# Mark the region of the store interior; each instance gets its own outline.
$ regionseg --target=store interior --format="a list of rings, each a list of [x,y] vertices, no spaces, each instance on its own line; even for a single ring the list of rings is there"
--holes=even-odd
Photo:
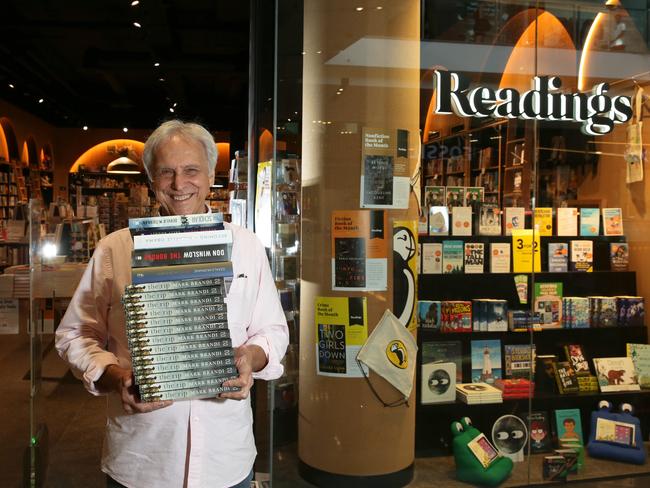
[[[587,352],[587,377],[598,376],[593,358],[626,356],[626,343],[648,345],[647,321],[578,327],[536,311],[536,285],[561,284],[558,302],[564,315],[570,299],[613,298],[618,318],[625,299],[650,299],[650,229],[648,168],[645,154],[650,126],[643,126],[650,87],[650,2],[607,0],[562,2],[405,0],[397,2],[331,0],[219,1],[196,0],[29,2],[9,0],[0,7],[0,181],[0,372],[0,416],[5,419],[0,450],[0,486],[103,487],[106,479],[99,469],[105,418],[105,399],[89,395],[55,352],[53,335],[98,240],[134,219],[158,214],[142,161],[143,144],[155,126],[173,117],[203,123],[213,134],[219,157],[207,204],[231,222],[253,228],[266,249],[291,334],[283,377],[273,382],[256,382],[253,400],[258,457],[255,466],[257,486],[466,486],[454,455],[454,424],[467,416],[488,438],[496,420],[506,414],[530,425],[532,413],[544,412],[559,449],[555,412],[573,409],[585,435],[581,453],[586,452],[591,415],[601,399],[633,405],[645,452],[650,442],[650,389],[637,377],[638,389],[561,391],[552,383],[543,391],[534,354],[564,359],[564,348],[577,343]],[[375,326],[394,299],[393,250],[389,248],[385,289],[335,287],[334,211],[372,209],[384,210],[388,222],[414,222],[418,249],[417,294],[409,329],[419,346],[411,396],[403,408],[385,408],[359,376],[321,374],[314,303],[324,296],[356,296],[367,300],[367,325]],[[607,82],[610,97],[628,97],[631,115],[594,134],[580,108],[570,117],[472,115],[460,109],[441,110],[441,71],[458,73],[468,88],[527,93],[534,77],[561,77],[561,92],[585,94]],[[499,376],[504,346],[529,348],[528,369],[517,378],[530,382],[526,395],[473,406],[455,394],[452,400],[432,399],[431,366],[454,363],[455,383],[493,382],[492,371],[475,380],[475,351],[497,347]],[[406,206],[363,204],[362,134],[371,129],[406,133],[401,162],[407,174]],[[528,322],[518,330],[504,317],[504,329],[482,329],[478,322],[464,331],[420,312],[420,308],[463,302],[478,316],[473,300],[500,301]],[[650,481],[649,464],[620,462],[589,457],[567,480],[574,486],[641,487]],[[554,449],[534,451],[528,443],[501,487],[553,484],[544,477],[545,459]],[[447,272],[434,266],[433,254],[452,242],[468,253],[468,244],[481,246],[481,271]],[[516,269],[513,236],[506,229],[507,209],[514,209],[540,254],[530,253],[530,269]],[[551,247],[590,241],[590,269],[552,269]],[[599,229],[593,234],[558,230],[560,209],[575,210],[575,219],[596,208]],[[509,246],[508,269],[491,269],[493,245]],[[606,232],[604,209],[617,210],[625,232]],[[482,230],[482,216],[487,210],[501,216],[498,231]],[[373,385],[385,399],[395,396],[393,386],[374,375]],[[552,231],[537,236],[544,208],[549,210]],[[611,245],[625,246],[625,263],[611,260]],[[467,232],[457,231],[463,214],[456,207],[468,209]],[[458,358],[439,352],[453,342]],[[444,232],[434,225],[434,217],[447,219]]]

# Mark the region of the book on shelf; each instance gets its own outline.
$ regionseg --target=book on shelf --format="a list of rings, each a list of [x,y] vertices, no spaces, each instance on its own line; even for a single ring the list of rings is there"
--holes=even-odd
[[[472,236],[472,208],[468,206],[458,206],[451,209],[452,219],[452,235],[457,236]]]
[[[553,236],[553,209],[549,207],[536,207],[534,211],[534,227],[540,236]]]
[[[443,247],[443,243],[422,243],[422,274],[442,274]]]
[[[578,344],[569,344],[564,346],[564,349],[567,360],[578,376],[579,375],[589,375],[590,373],[589,364],[584,354],[582,345]]]
[[[593,272],[593,241],[589,240],[570,240],[570,263],[569,267],[570,271],[589,272]]]
[[[613,327],[618,325],[619,315],[620,312],[616,297],[588,296],[590,312],[590,326],[596,328]]]
[[[422,206],[419,213],[418,220],[418,235],[426,235],[429,233],[428,216],[428,206]]]
[[[573,207],[558,207],[556,211],[557,225],[557,236],[578,236],[578,209]]]
[[[581,208],[580,211],[580,236],[598,236],[600,233],[600,208]]]
[[[446,186],[446,205],[451,212],[452,208],[464,205],[465,197],[465,186]]]
[[[440,363],[423,363],[421,367],[421,399],[420,403],[424,405],[429,404],[452,403],[456,401],[456,364],[452,362],[442,362]]]
[[[504,220],[503,224],[505,236],[511,235],[513,229],[525,229],[525,207],[506,207],[504,210]]]
[[[464,206],[469,207],[473,209],[477,209],[480,204],[484,201],[484,194],[485,190],[481,185],[476,187],[466,187],[465,196]]]
[[[569,249],[568,243],[564,242],[550,242],[548,245],[548,272],[568,272]]]
[[[522,378],[527,379],[532,377],[535,360],[535,345],[525,344],[506,344],[504,348],[505,378]]]
[[[492,155],[493,147],[489,146],[480,149],[478,153],[478,168],[483,170],[488,169],[492,166]]]
[[[596,441],[606,442],[628,447],[634,447],[636,444],[635,439],[636,431],[636,427],[634,424],[617,420],[608,419],[603,417],[598,417],[596,420],[596,428],[594,437]]]
[[[543,457],[542,472],[543,481],[566,481],[568,470],[568,466],[567,461],[563,455],[548,455]]]
[[[458,398],[468,404],[478,404],[501,403],[503,402],[503,396],[501,390],[485,382],[473,382],[471,383],[457,383],[456,388]]]
[[[601,392],[628,391],[635,391],[640,390],[637,374],[631,357],[594,358],[593,360],[599,385]]]
[[[547,354],[541,355],[537,354],[535,360],[535,381],[536,389],[541,392],[552,393],[557,390],[555,378],[554,365],[557,361],[557,356],[552,354]]]
[[[454,274],[463,273],[464,253],[464,242],[459,240],[446,240],[442,243],[443,257],[443,274]]]
[[[488,203],[480,204],[479,213],[477,220],[478,224],[478,235],[487,236],[501,235],[501,227],[500,210],[498,204]]]
[[[576,393],[579,391],[579,385],[576,373],[568,361],[553,362],[554,374],[559,394]]]
[[[466,242],[464,245],[464,271],[466,274],[475,273],[484,273],[484,264],[485,260],[484,253],[484,243],[480,242]]]
[[[492,384],[497,379],[502,377],[502,368],[501,341],[498,339],[491,339],[487,340],[471,340],[471,378],[473,383],[487,383]]]
[[[455,301],[446,300],[442,302],[441,309],[441,332],[450,333],[465,332],[463,333],[472,332],[472,302],[459,300]]]
[[[462,383],[462,365],[463,361],[462,348],[462,344],[460,340],[452,340],[450,341],[423,341],[421,346],[422,364],[433,363],[446,363],[450,362],[456,364],[456,383]]]
[[[431,329],[439,331],[441,326],[441,301],[419,300],[418,303],[418,325],[423,328]]]
[[[609,244],[609,251],[610,269],[613,271],[627,271],[629,264],[629,247],[627,242],[613,242]]]
[[[644,298],[639,296],[617,296],[618,320],[618,325],[624,327],[643,327],[645,324],[645,305]]]
[[[576,443],[581,446],[583,443],[583,436],[581,420],[581,414],[579,409],[558,409],[554,411],[555,417],[555,421],[558,444],[563,447],[568,444]]]
[[[534,288],[534,310],[540,314],[541,318],[541,328],[561,328],[562,318],[562,296],[563,284],[559,282],[542,283],[536,282]]]
[[[603,234],[606,236],[617,236],[624,235],[623,227],[622,212],[621,208],[602,208],[603,228]]]
[[[552,436],[547,412],[543,411],[534,411],[524,415],[527,423],[530,427],[529,438],[530,450],[532,454],[548,452],[552,451]]]
[[[490,273],[510,273],[511,266],[510,259],[511,261],[510,243],[490,243]]]
[[[627,343],[626,346],[626,355],[631,358],[633,363],[640,387],[644,389],[650,389],[650,345],[646,344]]]
[[[503,399],[523,399],[532,397],[534,393],[534,383],[525,378],[509,378],[507,379],[499,379],[495,380],[495,387],[501,390]]]
[[[563,297],[562,302],[562,322],[563,328],[573,329],[586,328],[591,327],[591,316],[590,303],[588,297]]]
[[[429,235],[449,235],[449,209],[445,206],[431,206],[429,209]]]
[[[427,207],[446,206],[446,191],[445,186],[425,186],[425,206]]]

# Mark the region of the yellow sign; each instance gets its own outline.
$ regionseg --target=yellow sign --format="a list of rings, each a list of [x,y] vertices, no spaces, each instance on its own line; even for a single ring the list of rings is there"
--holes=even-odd
[[[519,273],[541,272],[540,249],[540,234],[530,229],[512,229],[512,235],[513,257],[513,272]]]
[[[386,351],[386,355],[391,364],[401,369],[406,369],[408,366],[408,354],[405,344],[400,340],[392,340],[387,346]]]

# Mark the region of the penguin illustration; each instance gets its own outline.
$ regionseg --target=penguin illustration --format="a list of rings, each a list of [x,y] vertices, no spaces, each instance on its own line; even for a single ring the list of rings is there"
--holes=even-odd
[[[393,343],[390,349],[392,353],[396,356],[399,362],[399,366],[403,365],[404,361],[404,352],[398,343]]]
[[[406,326],[410,323],[412,317],[415,300],[415,277],[409,265],[409,261],[415,257],[416,253],[415,239],[410,229],[403,227],[396,227],[393,232],[393,259],[394,279],[393,288],[394,306],[395,314],[403,325]]]

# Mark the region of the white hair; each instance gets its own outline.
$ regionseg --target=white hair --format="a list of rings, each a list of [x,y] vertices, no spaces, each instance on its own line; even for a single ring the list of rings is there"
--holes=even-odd
[[[160,144],[174,136],[177,135],[186,140],[199,142],[204,148],[208,165],[209,174],[213,175],[215,170],[217,159],[217,149],[213,138],[206,128],[198,124],[174,119],[163,123],[151,134],[144,145],[143,156],[143,163],[149,180],[152,180],[152,171],[155,164],[155,154]]]

